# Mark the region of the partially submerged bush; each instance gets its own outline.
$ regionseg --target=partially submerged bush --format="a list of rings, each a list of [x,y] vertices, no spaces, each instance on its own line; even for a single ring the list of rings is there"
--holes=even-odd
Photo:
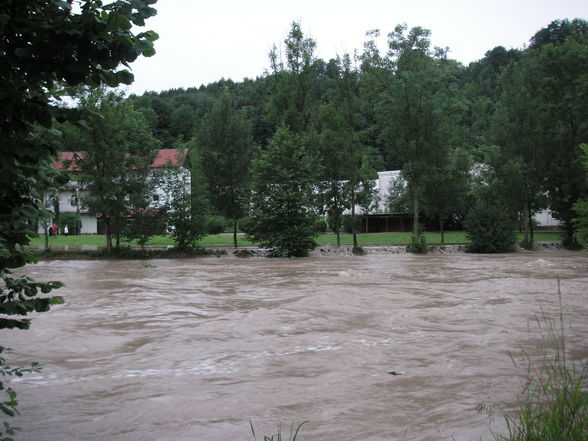
[[[407,248],[407,252],[418,254],[426,254],[428,250],[426,243],[426,238],[422,234],[416,237],[414,236],[411,237],[411,241]]]
[[[365,249],[360,246],[354,246],[352,249],[352,254],[358,256],[363,256],[367,255],[367,253]]]

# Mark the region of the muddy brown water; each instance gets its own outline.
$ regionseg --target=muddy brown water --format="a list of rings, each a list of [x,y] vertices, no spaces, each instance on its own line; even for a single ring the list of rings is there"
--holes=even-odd
[[[288,433],[290,423],[308,420],[297,440],[492,440],[490,431],[504,428],[500,414],[479,408],[512,409],[525,379],[525,363],[515,366],[522,349],[530,351],[548,334],[533,321],[539,315],[558,316],[557,280],[560,276],[568,347],[572,359],[588,361],[588,254],[545,252],[489,256],[460,254],[429,256],[396,255],[338,256],[297,259],[236,258],[232,257],[149,261],[51,261],[26,268],[38,280],[63,280],[67,286],[59,291],[67,303],[35,316],[29,331],[3,331],[2,344],[15,348],[9,359],[13,365],[42,361],[43,371],[11,382],[19,395],[21,416],[11,422],[23,429],[17,439],[32,441],[199,441],[253,440],[248,420],[252,420],[259,440],[275,432],[280,421]]]

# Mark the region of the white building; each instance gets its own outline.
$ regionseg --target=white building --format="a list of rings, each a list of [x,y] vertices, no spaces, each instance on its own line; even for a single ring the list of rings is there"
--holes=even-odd
[[[74,175],[79,172],[74,160],[83,156],[83,152],[61,152],[56,160],[52,165],[57,169],[69,172],[71,176],[70,182],[60,189],[56,196],[59,207],[59,213],[73,213],[80,219],[81,223],[80,234],[103,234],[102,227],[99,217],[88,214],[81,205],[80,198],[84,193]],[[160,170],[167,166],[185,166],[186,158],[186,152],[178,149],[160,149],[150,168]],[[167,196],[163,187],[156,189],[154,200],[164,200]],[[46,198],[46,207],[52,211],[54,208],[53,198],[49,194]],[[38,234],[44,233],[45,224],[40,222]],[[49,225],[56,223],[58,219],[50,218],[48,224]],[[189,177],[189,169],[183,168],[185,174]],[[63,166],[65,161],[69,161],[68,167]]]
[[[368,217],[371,217],[368,228],[371,232],[380,231],[389,231],[389,228],[399,229],[402,231],[409,227],[402,215],[406,215],[409,213],[390,213],[387,203],[391,183],[402,179],[400,170],[386,171],[378,172],[378,177],[374,182],[374,207]],[[550,210],[544,210],[535,214],[534,218],[539,227],[557,227],[561,225],[561,221],[555,218]],[[355,213],[363,214],[362,208],[358,206]]]

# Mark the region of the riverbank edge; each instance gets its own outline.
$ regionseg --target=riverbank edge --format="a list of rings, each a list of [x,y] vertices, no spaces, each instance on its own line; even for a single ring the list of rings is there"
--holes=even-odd
[[[216,247],[199,248],[191,251],[178,251],[171,247],[149,248],[142,250],[138,248],[126,248],[121,252],[108,253],[95,250],[73,249],[64,250],[56,249],[50,249],[48,253],[42,250],[31,250],[38,261],[63,260],[138,260],[192,258],[203,257],[229,257],[248,258],[253,257],[262,258],[267,257],[267,250],[259,247],[249,246],[240,248]],[[309,253],[309,257],[336,256],[355,256],[352,246],[348,245],[337,247],[333,245],[318,246]],[[377,255],[408,254],[406,245],[371,245],[361,247],[365,255]],[[466,253],[467,244],[449,244],[441,245],[428,245],[428,255]],[[537,242],[533,250],[528,250],[517,246],[514,253],[527,253],[549,251],[567,251],[559,242]]]

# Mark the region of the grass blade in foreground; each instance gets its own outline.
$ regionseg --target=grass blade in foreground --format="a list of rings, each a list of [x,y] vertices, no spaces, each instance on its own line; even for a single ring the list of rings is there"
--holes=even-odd
[[[561,299],[561,293],[558,279],[558,290],[560,305],[559,330],[554,321],[543,315],[542,320],[537,320],[537,324],[546,323],[549,337],[540,354],[539,362],[535,363],[531,357],[527,355],[528,369],[528,379],[524,387],[520,407],[515,416],[505,415],[508,432],[508,436],[494,435],[497,441],[573,441],[588,440],[588,368],[581,362],[570,361],[566,357],[564,327]],[[553,341],[553,347],[548,346]]]
[[[291,424],[290,433],[287,441],[296,441],[299,431],[304,424],[308,423],[308,421],[304,421],[298,425],[294,431],[294,423]],[[270,437],[271,436],[264,436],[263,441],[285,441],[285,438],[282,437],[281,422],[278,425],[278,432]],[[251,420],[249,420],[250,426],[254,440],[257,441],[255,431]]]

